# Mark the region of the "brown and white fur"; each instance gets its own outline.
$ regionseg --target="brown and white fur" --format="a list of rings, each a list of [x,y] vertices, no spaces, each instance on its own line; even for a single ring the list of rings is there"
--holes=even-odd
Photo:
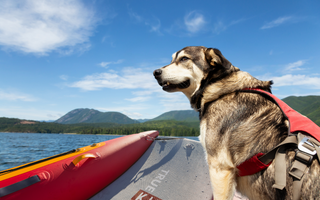
[[[172,62],[168,65],[154,71],[154,75],[160,85],[166,92],[175,92],[180,91],[184,93],[190,101],[192,108],[199,112],[200,122],[200,141],[205,149],[210,175],[215,200],[231,200],[236,190],[251,199],[259,200],[292,199],[292,177],[287,176],[287,187],[282,191],[272,188],[274,181],[274,162],[265,170],[250,176],[237,177],[237,166],[259,152],[266,153],[282,141],[288,134],[288,123],[281,110],[271,101],[258,94],[243,92],[239,92],[245,88],[259,88],[271,92],[271,81],[261,81],[234,66],[216,49],[198,46],[196,47],[186,47],[172,55]],[[302,199],[320,199],[320,192],[319,165],[315,158],[312,164],[310,170],[305,176],[302,188]],[[287,170],[291,167],[291,163],[294,156],[294,150],[289,150],[287,154]]]

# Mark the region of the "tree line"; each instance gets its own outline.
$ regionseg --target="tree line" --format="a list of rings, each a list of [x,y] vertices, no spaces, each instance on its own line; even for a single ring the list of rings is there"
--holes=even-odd
[[[199,129],[199,121],[189,121],[187,122],[170,120],[158,121],[150,121],[142,123],[136,124],[129,124],[123,125],[112,123],[92,123],[70,124],[64,124],[30,121],[35,123],[29,124],[21,124],[22,120],[18,119],[8,118],[0,118],[0,132],[15,132],[38,133],[66,133],[89,134],[105,134],[122,135],[126,135],[152,130],[158,130],[162,136],[198,136],[200,132]]]

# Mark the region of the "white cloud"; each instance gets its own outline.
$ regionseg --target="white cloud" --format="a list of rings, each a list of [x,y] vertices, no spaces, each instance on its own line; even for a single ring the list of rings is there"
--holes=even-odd
[[[166,29],[167,32],[174,35],[185,36],[193,36],[200,33],[210,33],[219,34],[224,31],[228,29],[230,27],[241,23],[247,20],[244,18],[242,18],[226,23],[222,20],[217,20],[214,22],[199,11],[194,10],[188,13],[184,16],[183,20],[179,19],[175,20],[171,27]]]
[[[145,25],[150,27],[150,32],[154,32],[160,35],[162,35],[161,31],[160,30],[161,26],[161,22],[158,18],[154,16],[150,17],[143,17],[136,13],[130,8],[128,8],[128,13],[131,18],[138,23],[144,23]]]
[[[130,9],[129,9],[128,13],[131,18],[138,22],[142,22],[143,21],[143,17],[142,17],[136,13],[132,11],[134,10]]]
[[[126,115],[132,119],[138,119],[142,117],[142,116],[147,117],[138,112],[142,112],[141,111],[150,109],[149,107],[144,104],[134,104],[130,105],[122,105],[119,107],[111,106],[113,107],[104,107],[94,108],[103,112],[120,112]]]
[[[85,44],[86,49],[89,45],[84,43],[87,43],[97,21],[93,11],[89,9],[82,3],[78,0],[45,0],[41,1],[33,0],[18,0],[14,1],[8,0],[1,1],[0,14],[0,44],[6,49],[16,50],[28,53],[34,53],[43,55],[54,50],[58,50],[62,48],[69,47],[71,48],[80,44]]]
[[[147,101],[152,97],[148,96],[138,96],[133,98],[127,99],[125,99],[131,102],[143,102]]]
[[[56,110],[47,110],[41,109],[29,108],[17,106],[16,107],[12,107],[0,108],[0,112],[3,116],[15,118],[31,120],[56,120],[62,116],[64,112],[60,112]]]
[[[102,67],[103,67],[107,68],[109,64],[113,63],[111,62],[102,62],[98,64]]]
[[[136,119],[143,117],[139,112],[144,112],[143,118],[147,118],[150,119],[155,117],[165,112],[176,110],[190,110],[191,108],[190,103],[186,96],[182,92],[169,93],[162,90],[160,86],[158,86],[155,91],[152,92],[154,97],[160,101],[160,106],[156,108],[154,106],[147,103],[145,101],[149,100],[153,97],[149,96],[138,96],[132,99],[134,104],[125,104],[118,107],[112,106],[113,107],[96,108],[97,110],[110,111],[117,111],[125,114],[131,118]],[[142,93],[138,95],[143,95],[143,91]],[[125,99],[130,101],[131,99]],[[150,104],[154,104],[154,102]]]
[[[228,28],[232,26],[236,25],[245,21],[247,20],[244,18],[242,18],[237,20],[232,21],[229,23],[225,23],[221,20],[218,20],[218,21],[214,23],[213,29],[213,33],[218,34],[219,34],[224,31]]]
[[[95,74],[86,76],[81,80],[73,83],[68,86],[72,87],[79,88],[86,91],[95,90],[99,90],[104,88],[119,89],[153,89],[159,86],[158,85],[155,80],[151,72],[147,72],[140,69],[124,68],[119,75],[117,72],[103,73]]]
[[[161,25],[161,21],[157,18],[154,17],[154,20],[153,20],[149,22],[145,22],[146,25],[150,26],[151,30],[150,28],[150,32],[155,32],[161,35],[163,34],[160,32]]]
[[[274,87],[291,86],[308,86],[308,89],[320,89],[320,77],[313,77],[306,75],[296,75],[289,74],[278,77],[274,77],[268,76],[259,77],[260,80],[273,80],[274,84]]]
[[[162,92],[158,94],[159,99],[163,109],[163,112],[167,112],[173,110],[188,110],[192,109],[189,101],[187,97],[181,92],[169,93],[162,91]]]
[[[184,17],[184,23],[188,31],[192,33],[196,33],[200,31],[204,26],[206,23],[205,19],[203,15],[196,11],[193,11],[189,13]]]
[[[65,81],[68,80],[68,76],[66,75],[60,75],[59,78]]]
[[[110,62],[103,62],[99,63],[99,66],[106,68],[110,67],[107,65],[114,64],[119,64],[123,63],[124,60],[123,59],[119,59],[121,60]]]
[[[76,82],[70,84],[69,87],[79,88],[86,91],[90,91],[106,89],[126,89],[133,90],[127,94],[124,100],[131,102],[134,104],[119,107],[101,108],[96,108],[100,110],[111,111],[118,111],[124,113],[132,118],[140,118],[137,113],[150,108],[147,101],[149,101],[155,98],[160,102],[161,106],[158,111],[153,110],[152,113],[150,110],[149,118],[155,117],[156,113],[162,112],[160,113],[166,112],[172,110],[182,110],[191,109],[190,104],[187,98],[184,94],[180,92],[174,93],[168,93],[162,90],[162,89],[152,75],[152,71],[148,71],[144,69],[138,68],[125,68],[119,72],[114,71],[106,73],[99,73],[87,76]]]
[[[213,33],[218,34],[219,34],[227,29],[227,25],[225,25],[222,21],[218,21],[214,24]]]
[[[284,17],[280,17],[275,20],[272,21],[267,23],[260,28],[262,29],[267,29],[275,27],[288,22],[292,20],[294,18],[291,16],[286,16]]]
[[[18,92],[8,92],[0,89],[0,100],[15,101],[23,101],[30,102],[37,101],[37,99],[31,95],[26,94]]]
[[[299,61],[292,63],[287,64],[285,68],[285,71],[288,72],[303,70],[304,69],[299,67],[303,66],[306,62],[306,60],[299,60]]]
[[[145,96],[150,95],[155,92],[150,90],[149,90],[146,90],[142,91],[135,91],[131,93],[138,96]],[[160,87],[159,85],[158,87]]]

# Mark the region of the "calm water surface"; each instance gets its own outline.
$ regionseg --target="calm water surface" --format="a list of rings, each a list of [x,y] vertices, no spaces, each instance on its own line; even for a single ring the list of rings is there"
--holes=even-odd
[[[58,134],[27,133],[0,133],[0,171],[21,165],[30,162],[65,152],[81,147],[113,139],[119,137],[123,137],[116,135],[80,135]],[[198,140],[198,137],[185,137],[189,139]]]

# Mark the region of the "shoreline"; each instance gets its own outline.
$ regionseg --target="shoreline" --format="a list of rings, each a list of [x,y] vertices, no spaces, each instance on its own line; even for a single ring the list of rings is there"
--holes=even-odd
[[[0,133],[15,133],[13,134],[17,133],[30,134],[57,134],[72,135],[100,135],[113,136],[117,136],[121,137],[122,136],[127,136],[125,135],[106,134],[86,134],[70,133],[39,133],[23,132],[4,132],[0,131]],[[157,137],[174,137],[179,138],[184,137],[182,138],[192,137],[190,138],[194,137],[197,138],[200,136],[164,136],[160,135]],[[131,135],[130,133],[129,135]]]
[[[31,134],[58,134],[73,135],[103,135],[118,136],[125,136],[123,135],[107,134],[87,134],[71,133],[42,133],[26,132],[14,132],[0,131],[0,133],[16,133]]]

